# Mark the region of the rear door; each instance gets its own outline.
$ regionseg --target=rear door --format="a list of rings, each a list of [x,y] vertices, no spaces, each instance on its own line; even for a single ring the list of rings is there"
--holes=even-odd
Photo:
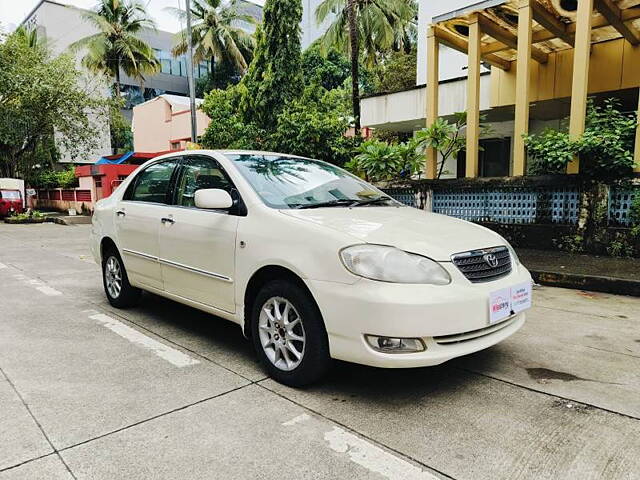
[[[172,185],[179,161],[179,157],[172,158],[152,164],[138,174],[126,191],[122,201],[118,205],[114,212],[118,244],[123,255],[123,259],[127,273],[131,282],[161,290],[163,289],[162,275],[159,260],[159,235],[162,219],[166,216],[169,202],[172,197]]]
[[[233,184],[217,161],[213,158],[202,155],[184,157],[177,179],[173,205],[166,209],[169,221],[160,226],[160,260],[165,291],[199,303],[233,313],[235,309],[234,287],[236,234],[240,217],[226,210],[207,210],[195,208],[194,200],[195,192],[200,189],[217,188],[227,190],[232,196],[236,194]]]

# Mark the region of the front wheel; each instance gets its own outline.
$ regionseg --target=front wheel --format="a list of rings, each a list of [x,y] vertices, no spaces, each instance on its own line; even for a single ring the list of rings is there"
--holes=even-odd
[[[265,285],[257,295],[252,313],[252,337],[257,354],[271,377],[283,384],[299,387],[312,383],[320,379],[329,369],[331,362],[326,331],[321,315],[315,303],[308,292],[295,283],[283,280],[275,280]]]
[[[117,251],[110,250],[105,253],[102,264],[104,289],[108,300],[111,305],[117,308],[125,308],[135,305],[139,299],[141,294],[140,290],[130,285],[124,265],[120,256]]]

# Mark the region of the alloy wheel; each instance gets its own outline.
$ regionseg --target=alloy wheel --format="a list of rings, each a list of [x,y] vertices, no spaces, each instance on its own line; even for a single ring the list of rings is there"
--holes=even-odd
[[[118,259],[112,256],[107,261],[105,267],[105,278],[107,290],[110,296],[115,299],[118,298],[122,290],[122,270]]]
[[[284,371],[290,371],[298,367],[304,358],[306,338],[301,317],[291,302],[281,297],[270,297],[263,305],[260,312],[258,327],[260,342],[265,353],[270,362],[277,368]]]

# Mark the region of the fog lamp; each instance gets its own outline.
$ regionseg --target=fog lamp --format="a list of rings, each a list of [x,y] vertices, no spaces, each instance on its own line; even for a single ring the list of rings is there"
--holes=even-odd
[[[420,338],[398,338],[378,336],[370,335],[366,335],[365,337],[369,345],[375,350],[384,353],[403,353],[420,352],[426,350],[426,347]]]

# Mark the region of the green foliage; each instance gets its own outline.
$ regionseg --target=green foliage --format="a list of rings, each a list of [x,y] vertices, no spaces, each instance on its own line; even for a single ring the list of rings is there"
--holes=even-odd
[[[62,188],[74,188],[78,186],[78,180],[75,174],[75,170],[72,166],[64,170],[40,170],[32,179],[30,184],[34,187],[47,189]]]
[[[613,239],[609,241],[606,250],[607,254],[614,257],[632,257],[634,253],[634,246],[631,240],[627,234],[622,232],[616,232]]]
[[[214,88],[225,88],[235,76],[243,74],[247,69],[252,57],[256,39],[240,26],[241,23],[256,24],[255,20],[252,16],[241,13],[239,0],[193,0],[191,11],[193,20],[192,35],[192,45],[194,49],[194,62],[209,60],[211,65],[208,82],[202,92],[207,92]],[[176,44],[173,50],[175,56],[187,53],[186,29],[176,35]],[[186,11],[172,8],[173,13],[184,22],[186,18]]]
[[[290,102],[278,117],[276,129],[269,139],[270,150],[285,152],[326,161],[333,164],[342,165],[349,159],[355,145],[359,139],[350,138],[345,136],[349,123],[348,111],[345,107],[343,92],[338,89],[328,91],[322,87],[315,85],[309,85],[305,90],[300,99]]]
[[[374,83],[374,89],[375,93],[401,91],[416,86],[417,49],[414,45],[410,52],[401,51],[388,53],[373,69]]]
[[[55,131],[58,146],[74,159],[92,149],[98,134],[97,127],[102,120],[106,122],[107,104],[93,86],[87,86],[80,72],[76,70],[74,59],[64,54],[52,59],[43,44],[33,44],[25,40],[24,36],[15,34],[5,37],[0,43],[0,176],[14,177],[20,175],[28,178],[32,169],[37,165],[44,166],[49,165],[57,159],[57,150],[52,139]],[[95,113],[95,121],[89,121],[88,111]]]
[[[629,220],[632,226],[640,226],[640,191],[636,189],[636,193],[635,193],[629,209]]]
[[[366,141],[357,149],[358,155],[344,166],[357,175],[365,176],[369,181],[387,181],[396,180],[402,177],[410,177],[420,174],[423,162],[417,146],[416,140],[412,139],[404,143],[398,144],[388,143],[374,138]]]
[[[266,0],[263,10],[263,25],[256,30],[257,45],[254,58],[245,77],[240,84],[247,91],[242,94],[240,106],[245,123],[253,123],[271,131],[275,127],[278,115],[287,104],[300,96],[303,86],[303,77],[301,64],[300,23],[302,16],[301,0]]]
[[[328,50],[324,56],[321,52],[320,44],[315,42],[303,52],[301,61],[305,84],[309,85],[313,84],[320,85],[327,90],[330,90],[341,87],[350,76],[350,62],[344,54],[334,49]]]
[[[595,180],[608,181],[620,179],[631,175],[634,163],[633,158],[634,138],[637,121],[635,115],[623,114],[616,99],[606,99],[602,105],[597,105],[591,100],[588,105],[584,133],[579,140],[571,141],[566,132],[548,129],[540,134],[526,136],[525,141],[530,162],[529,173],[536,174],[551,174],[564,172],[568,163],[577,155],[580,160],[580,170],[582,174]]]
[[[133,150],[133,136],[130,123],[122,114],[118,105],[116,104],[110,106],[109,121],[111,144],[113,153],[125,153]]]
[[[440,178],[444,170],[444,166],[449,158],[456,158],[459,152],[464,151],[466,147],[466,125],[467,119],[466,112],[458,112],[454,114],[453,124],[443,118],[438,118],[432,125],[417,132],[415,138],[417,148],[420,153],[424,154],[428,148],[434,148],[439,154],[439,164],[436,178]],[[480,120],[480,136],[488,135],[491,131],[491,127],[484,122],[485,117],[481,115]]]
[[[209,72],[204,76],[196,79],[195,90],[196,97],[203,98],[205,94],[214,89],[224,89],[230,86],[235,85],[242,79],[242,71],[229,62],[225,60],[215,63],[215,69],[213,73]]]
[[[636,116],[622,113],[619,109],[619,102],[614,99],[608,99],[600,106],[590,103],[587,110],[586,125],[584,134],[576,144],[576,153],[580,156],[581,166],[581,172],[596,179],[618,179],[631,175],[634,164],[633,154],[636,125]]]
[[[372,67],[378,60],[381,53],[404,50],[407,46],[415,42],[416,34],[417,2],[413,0],[385,0],[384,2],[363,0],[354,0],[356,12],[356,27],[359,49],[367,66]],[[323,0],[315,11],[317,23],[322,23],[327,18],[332,18],[332,22],[321,39],[322,52],[328,52],[332,47],[349,54],[351,47],[347,7],[351,0]]]
[[[529,159],[527,170],[530,175],[556,174],[563,173],[566,169],[566,165],[573,159],[575,151],[574,147],[567,133],[548,128],[541,133],[525,136],[525,142]]]
[[[254,124],[244,122],[238,111],[238,106],[242,93],[240,86],[234,86],[224,90],[213,90],[206,95],[201,108],[209,117],[211,121],[201,140],[202,145],[207,148],[228,148],[251,149],[260,149],[264,147],[265,132]]]
[[[559,250],[565,251],[569,253],[582,253],[585,251],[584,242],[584,237],[579,234],[575,234],[571,235],[567,235],[562,237],[558,240],[554,240],[553,242]]]
[[[89,71],[105,74],[114,79],[114,97],[119,99],[120,68],[130,77],[143,81],[146,75],[156,73],[160,70],[160,65],[151,46],[139,38],[145,28],[155,29],[155,24],[148,16],[143,5],[134,0],[100,0],[94,11],[83,11],[82,15],[98,32],[73,43],[70,48],[74,51],[87,50],[81,62]]]

